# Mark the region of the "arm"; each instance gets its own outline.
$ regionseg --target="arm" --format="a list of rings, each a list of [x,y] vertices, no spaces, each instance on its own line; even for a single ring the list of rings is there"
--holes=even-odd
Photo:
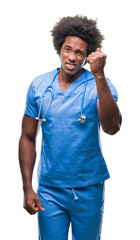
[[[22,125],[22,132],[21,137],[19,143],[19,160],[22,177],[23,182],[24,198],[24,208],[31,214],[35,214],[39,209],[43,211],[44,211],[44,209],[37,194],[33,191],[32,184],[32,177],[36,156],[35,146],[36,144],[36,135],[38,123],[34,118],[29,117],[26,115],[24,115]]]
[[[117,104],[114,99],[109,88],[104,75],[104,71],[103,69],[105,65],[106,57],[107,56],[103,53],[102,53],[98,48],[96,52],[94,52],[88,56],[87,61],[90,65],[91,71],[95,78],[97,89],[98,94],[99,102],[97,105],[97,109],[99,114],[99,117],[103,130],[107,133],[112,135],[118,132],[120,128],[122,120],[121,114],[117,105]]]

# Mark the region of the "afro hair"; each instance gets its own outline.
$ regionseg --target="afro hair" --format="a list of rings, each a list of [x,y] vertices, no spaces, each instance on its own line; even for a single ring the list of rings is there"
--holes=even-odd
[[[97,48],[101,48],[101,44],[104,39],[104,36],[102,35],[97,27],[97,21],[95,20],[89,19],[85,16],[81,16],[77,15],[74,17],[69,17],[71,16],[61,18],[60,21],[55,24],[53,29],[51,32],[52,38],[53,36],[53,41],[54,47],[58,54],[60,55],[61,48],[67,36],[75,36],[80,38],[86,42],[87,42],[87,56],[92,52],[96,51]]]

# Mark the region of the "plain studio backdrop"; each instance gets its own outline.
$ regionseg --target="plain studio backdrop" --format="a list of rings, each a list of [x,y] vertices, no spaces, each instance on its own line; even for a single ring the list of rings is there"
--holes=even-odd
[[[103,152],[111,177],[106,183],[105,204],[102,232],[102,240],[125,240],[140,239],[139,224],[140,204],[140,180],[139,173],[140,165],[139,148],[140,120],[139,105],[139,68],[140,49],[139,44],[140,40],[139,27],[139,7],[138,2],[134,1],[89,0],[83,1],[77,1],[73,0],[69,1],[25,0],[6,0],[0,3],[0,25],[1,23],[0,52],[1,63],[0,65],[1,91],[0,95],[1,99],[1,125],[1,152],[0,196],[1,216],[1,239],[38,240],[37,216],[28,214],[23,208],[23,196],[21,176],[19,168],[18,157],[18,143],[21,132],[21,123],[25,107],[26,94],[29,85],[33,78],[60,66],[60,61],[53,47],[50,31],[58,20],[64,16],[74,16],[78,14],[86,15],[88,18],[97,19],[98,26],[105,38],[102,49],[107,55],[105,74],[117,88],[119,97],[118,103],[123,117],[123,121],[121,129],[116,135],[112,136],[105,134],[101,129],[102,146]],[[37,140],[37,156],[33,179],[34,191],[37,187],[37,167],[40,155],[41,133],[40,133]],[[69,240],[71,240],[71,227],[70,225],[69,236]],[[89,71],[89,64],[85,66]]]

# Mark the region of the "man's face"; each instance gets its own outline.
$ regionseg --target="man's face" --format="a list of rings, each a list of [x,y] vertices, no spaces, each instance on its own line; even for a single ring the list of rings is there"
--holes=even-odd
[[[73,75],[72,76],[76,74],[82,69],[86,59],[87,51],[87,44],[85,41],[78,37],[72,36],[67,36],[64,43],[63,43],[60,54],[61,65],[64,72],[69,75]]]

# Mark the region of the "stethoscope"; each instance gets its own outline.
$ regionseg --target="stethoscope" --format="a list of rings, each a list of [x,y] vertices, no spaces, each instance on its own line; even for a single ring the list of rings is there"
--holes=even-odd
[[[56,77],[60,71],[62,69],[59,69],[56,73],[52,81],[51,85],[48,86],[45,91],[43,95],[42,96],[39,110],[38,117],[34,118],[37,120],[42,123],[43,122],[45,122],[46,121],[45,116],[48,110],[50,104],[53,99],[55,90],[53,86],[54,80],[55,82]],[[85,82],[83,94],[81,104],[81,113],[79,117],[78,116],[78,120],[81,122],[79,123],[85,123],[86,119],[86,118],[85,114],[83,114],[83,108],[84,100],[87,84],[87,71],[85,71]],[[41,119],[41,115],[40,115],[43,102],[44,98],[47,93],[47,92],[51,92],[51,96],[48,104],[46,108],[46,110],[43,116],[42,117]]]

